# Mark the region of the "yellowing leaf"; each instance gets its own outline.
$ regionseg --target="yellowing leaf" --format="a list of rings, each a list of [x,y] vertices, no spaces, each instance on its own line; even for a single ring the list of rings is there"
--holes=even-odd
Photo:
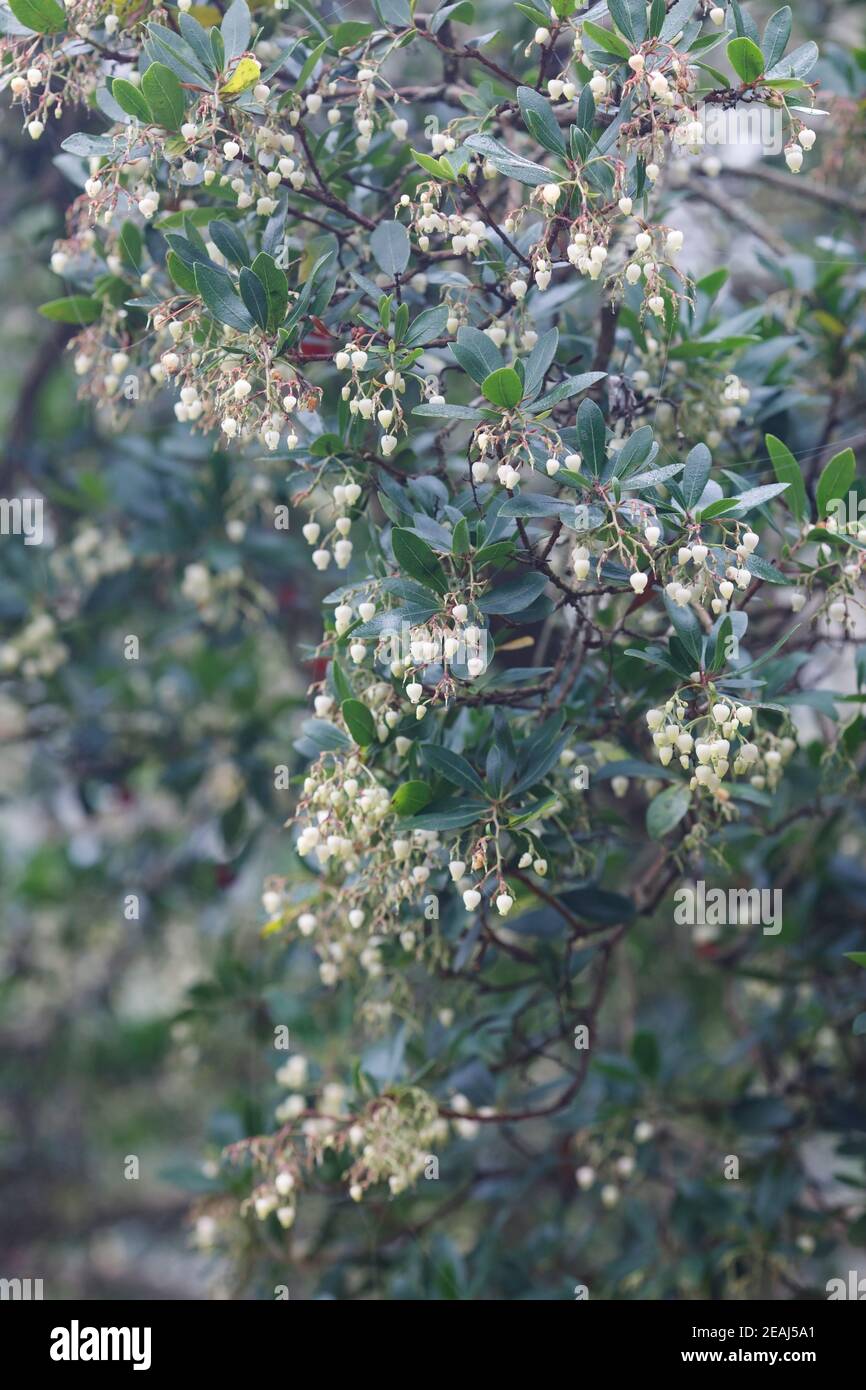
[[[590,746],[597,755],[601,765],[627,760],[630,756],[621,745],[609,740],[596,740],[591,742]]]
[[[303,254],[298,267],[298,283],[303,285],[307,281],[317,260],[316,248],[308,248]]]
[[[222,17],[221,13],[216,6],[208,4],[194,5],[187,12],[194,18],[205,28],[210,28],[220,24]]]
[[[839,319],[827,312],[822,310],[816,310],[814,316],[825,330],[834,336],[843,336],[847,331],[846,325],[842,323]]]
[[[261,72],[261,64],[256,60],[245,56],[238,63],[228,82],[221,87],[220,92],[221,96],[230,96],[239,94],[257,83]]]
[[[267,922],[260,930],[260,937],[267,938],[275,934],[285,928],[286,924],[285,918],[280,914]]]

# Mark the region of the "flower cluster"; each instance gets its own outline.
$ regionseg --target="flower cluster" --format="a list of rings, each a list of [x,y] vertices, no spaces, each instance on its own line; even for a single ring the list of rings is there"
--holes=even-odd
[[[263,586],[253,580],[239,563],[226,564],[218,569],[196,560],[186,566],[181,583],[181,593],[184,599],[195,605],[199,618],[205,625],[219,629],[228,627],[240,618],[256,623],[267,613],[273,611],[274,599]],[[234,527],[236,539],[240,534]]]
[[[371,981],[383,974],[383,952],[396,937],[401,950],[414,956],[425,948],[425,937],[412,919],[423,918],[423,899],[430,876],[442,865],[442,850],[438,834],[417,829],[406,837],[394,832],[395,813],[389,794],[357,756],[324,755],[309,770],[294,823],[300,828],[296,847],[303,858],[312,858],[324,877],[316,902],[296,904],[282,881],[269,880],[262,900],[273,931],[289,926],[311,940],[320,959],[319,973],[323,983],[330,986],[359,966]]]
[[[341,1167],[341,1179],[352,1202],[361,1202],[370,1189],[383,1185],[391,1197],[399,1196],[423,1177],[438,1178],[438,1151],[448,1141],[451,1129],[432,1096],[418,1087],[407,1086],[386,1090],[372,1099],[359,1098],[350,1109],[350,1095],[346,1087],[335,1082],[325,1084],[313,1095],[306,1058],[299,1055],[290,1058],[277,1073],[277,1081],[293,1090],[291,1095],[277,1106],[276,1118],[280,1128],[272,1135],[234,1145],[225,1155],[229,1165],[250,1157],[259,1173],[249,1197],[241,1204],[241,1214],[251,1213],[261,1223],[272,1218],[286,1231],[295,1224],[300,1194],[328,1153],[334,1154]],[[473,1139],[479,1130],[479,1121],[458,1118],[460,1111],[472,1108],[465,1096],[455,1095],[449,1108],[457,1112],[452,1124],[459,1138]],[[208,1227],[211,1244],[216,1231]]]
[[[743,408],[751,400],[751,391],[732,370],[720,377],[719,363],[668,361],[661,342],[648,332],[642,345],[636,345],[640,366],[631,373],[630,380],[637,394],[635,417],[651,418],[656,434],[673,442],[683,435],[690,438],[700,436],[711,449],[718,449],[733,432],[745,424]]]
[[[438,207],[443,192],[438,184],[431,182],[420,184],[413,200],[408,194],[402,196],[400,206],[410,208],[411,225],[416,237],[419,250],[426,254],[431,248],[431,238],[441,238],[456,256],[476,257],[483,250],[490,231],[484,221],[470,214],[458,211],[444,212]],[[435,153],[448,138],[439,133],[431,137]],[[454,147],[455,141],[450,138],[450,148]]]
[[[58,639],[55,621],[50,614],[42,613],[32,617],[17,635],[6,641],[0,647],[0,670],[8,674],[19,672],[26,679],[52,676],[69,657],[68,645]]]
[[[759,730],[751,705],[730,702],[709,692],[710,706],[703,714],[694,714],[695,695],[685,686],[662,707],[646,711],[646,720],[659,761],[666,768],[675,758],[688,774],[691,790],[701,789],[721,801],[728,798],[721,783],[730,771],[735,776],[746,776],[756,790],[775,790],[781,778],[784,767],[796,750],[796,740],[788,733],[781,736],[768,729]]]
[[[24,26],[19,34],[10,24],[0,39],[0,59],[14,105],[20,108],[27,132],[33,140],[39,140],[51,120],[60,121],[66,106],[90,102],[104,79],[102,50],[109,48],[131,64],[136,61],[142,11],[134,6],[102,0],[66,0],[62,14],[62,32],[55,26],[53,31],[41,36]],[[40,15],[26,12],[22,17],[38,20]]]
[[[574,1174],[575,1182],[580,1192],[587,1193],[595,1189],[600,1181],[599,1198],[603,1208],[612,1209],[619,1205],[623,1187],[637,1173],[640,1153],[656,1136],[656,1127],[650,1120],[641,1119],[635,1125],[630,1139],[620,1140],[608,1130],[588,1137],[582,1134],[575,1137],[575,1146],[580,1150],[582,1159]]]

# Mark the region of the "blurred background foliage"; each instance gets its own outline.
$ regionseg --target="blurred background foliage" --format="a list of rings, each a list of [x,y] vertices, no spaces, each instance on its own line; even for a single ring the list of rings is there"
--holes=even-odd
[[[283,826],[292,792],[274,789],[274,767],[300,765],[292,747],[316,670],[303,646],[319,638],[318,598],[300,535],[273,530],[273,503],[290,499],[284,478],[229,459],[175,425],[169,403],[128,403],[115,429],[78,402],[63,329],[37,318],[35,306],[58,292],[47,265],[71,192],[56,152],[65,129],[35,146],[2,111],[0,414],[5,441],[0,496],[44,494],[53,532],[41,548],[0,540],[0,637],[45,613],[62,648],[55,668],[0,676],[0,1159],[0,1274],[45,1279],[47,1297],[268,1297],[282,1283],[297,1297],[570,1299],[575,1283],[589,1283],[593,1297],[821,1297],[826,1279],[865,1266],[866,1145],[863,977],[843,956],[866,947],[864,838],[856,772],[840,758],[837,778],[850,804],[818,821],[794,818],[769,839],[742,827],[737,853],[744,880],[784,887],[787,943],[782,965],[759,934],[701,942],[671,928],[669,903],[633,930],[586,1086],[563,1116],[451,1146],[443,1180],[396,1200],[336,1213],[325,1168],[290,1246],[239,1224],[232,1260],[195,1249],[187,1214],[196,1197],[224,1191],[213,1165],[223,1145],[268,1128],[275,1101],[273,1027],[281,1023],[326,1074],[343,1071],[364,1048],[340,991],[324,998],[307,950],[262,939],[259,897],[266,873],[300,873]],[[817,464],[830,440],[863,448],[864,243],[863,98],[866,33],[864,5],[809,1],[795,7],[798,30],[822,44],[821,91],[836,95],[809,177],[827,196],[802,197],[804,180],[783,190],[750,167],[696,180],[685,190],[699,272],[729,266],[728,306],[774,305],[773,328],[735,364],[758,401],[745,429],[770,430]],[[458,1019],[403,1034],[395,1067],[417,1073],[433,1050],[450,1058],[454,1085],[483,1105],[526,1005],[522,993],[476,1013],[458,984],[447,1001]],[[580,1154],[613,1181],[618,1157],[635,1157],[634,1195],[601,1220],[596,1202],[578,1200],[573,1173]],[[207,622],[183,590],[184,570],[206,557],[232,598]],[[530,38],[532,22],[487,0],[475,6],[481,30],[501,24],[500,52]],[[549,922],[541,916],[526,928],[554,973]],[[428,53],[406,53],[406,81],[428,80]],[[815,709],[807,728],[817,766],[827,709]],[[721,1155],[739,1154],[744,1181],[722,1181]],[[634,1125],[652,1122],[655,1140],[634,1146]],[[610,876],[627,863],[627,848],[611,851]],[[141,660],[124,658],[127,636],[139,638]],[[533,1074],[540,1097],[548,1080],[542,1062]],[[334,5],[334,22],[355,11]]]
[[[6,308],[0,358],[3,496],[43,495],[51,531],[42,547],[5,537],[0,548],[0,629],[5,640],[37,613],[50,616],[67,653],[55,672],[0,684],[0,865],[3,917],[0,1138],[4,1272],[44,1271],[51,1296],[201,1296],[204,1285],[186,1246],[184,1215],[212,1115],[215,1151],[262,1121],[255,1100],[266,1076],[258,1053],[268,1007],[269,975],[258,938],[257,903],[264,873],[279,865],[288,793],[274,791],[274,766],[291,758],[293,711],[303,706],[308,673],[300,662],[298,641],[316,631],[312,592],[302,571],[303,540],[274,532],[271,489],[253,470],[233,478],[227,459],[174,423],[170,402],[130,406],[116,431],[78,402],[64,333],[38,317],[34,307],[53,294],[56,279],[47,268],[52,242],[62,232],[70,191],[46,144],[35,147],[4,111],[0,276]],[[222,571],[243,570],[239,601],[208,627],[180,589],[185,568],[205,556]],[[225,523],[240,511],[250,519],[241,542],[229,540]],[[183,1017],[190,989],[197,984],[200,1033]],[[124,1179],[125,1156],[141,1157],[140,1179]],[[142,660],[125,659],[124,638],[138,637]]]

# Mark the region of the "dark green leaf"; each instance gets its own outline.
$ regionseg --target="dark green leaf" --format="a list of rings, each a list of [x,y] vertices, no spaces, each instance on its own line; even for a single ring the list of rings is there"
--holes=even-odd
[[[687,510],[692,510],[702,495],[711,472],[712,462],[710,452],[705,444],[699,443],[688,453],[680,486]]]
[[[517,798],[543,780],[557,763],[560,755],[568,740],[569,735],[565,733],[558,738],[542,740],[534,745],[530,756],[521,759],[523,770],[509,791],[509,798]]]
[[[630,476],[621,480],[621,486],[623,490],[636,490],[647,489],[666,481],[682,470],[683,464],[675,463]]]
[[[299,92],[303,90],[307,82],[317,67],[330,41],[328,36],[310,51],[303,64],[294,85],[295,91]]]
[[[391,278],[402,274],[408,264],[410,253],[410,244],[408,234],[404,226],[396,221],[380,223],[371,234],[370,245],[374,258],[382,271]]]
[[[542,517],[559,516],[564,506],[562,499],[544,494],[525,492],[521,490],[513,496],[505,499],[500,509],[499,516],[518,517]]]
[[[550,151],[564,156],[566,152],[565,143],[555,115],[548,101],[532,88],[521,85],[517,90],[518,104],[527,128],[536,140]]]
[[[533,402],[531,406],[531,413],[537,414],[550,409],[557,404],[587,389],[606,376],[606,372],[590,372],[569,377]]]
[[[268,317],[268,300],[264,287],[259,279],[247,266],[241,267],[239,282],[240,294],[244,304],[258,326],[263,329],[267,329]]]
[[[135,270],[140,269],[143,249],[143,236],[141,230],[134,222],[127,220],[122,224],[119,237],[119,246],[123,263],[128,269]]]
[[[763,75],[766,66],[763,54],[757,44],[747,37],[738,37],[729,42],[726,50],[728,58],[737,75],[746,83],[754,83]]]
[[[197,289],[211,314],[217,321],[242,331],[249,331],[254,325],[254,321],[243,301],[235,291],[233,283],[229,275],[223,269],[199,262],[195,263],[195,276]]]
[[[608,10],[618,30],[629,42],[634,47],[638,46],[647,35],[647,18],[644,0],[608,0]]]
[[[746,567],[755,577],[772,584],[781,585],[790,585],[790,577],[785,575],[769,562],[759,556],[751,554],[746,561]]]
[[[245,0],[234,0],[223,17],[220,27],[220,31],[225,50],[226,61],[230,63],[249,49],[251,36],[251,22],[250,13]]]
[[[217,71],[222,71],[226,62],[225,45],[220,30],[215,27],[210,30],[210,40],[213,53],[213,57],[214,65]]]
[[[437,10],[431,22],[431,28],[434,33],[438,31],[449,18],[452,22],[467,24],[472,23],[475,17],[475,8],[470,0],[456,0],[456,3],[451,3]]]
[[[643,466],[655,456],[653,452],[654,447],[653,430],[651,426],[642,426],[631,434],[622,448],[614,454],[612,476],[626,478],[630,473]]]
[[[691,805],[692,793],[686,785],[675,785],[657,794],[650,802],[646,814],[646,829],[652,839],[659,840],[669,833],[686,815]]]
[[[212,69],[203,67],[195,53],[179,34],[163,25],[151,22],[148,26],[145,56],[153,61],[162,61],[182,82],[205,88],[212,84]]]
[[[463,789],[484,796],[485,792],[481,779],[465,758],[449,749],[428,743],[420,745],[420,752],[423,760],[432,770],[449,782]]]
[[[629,46],[620,36],[604,28],[585,18],[582,23],[583,34],[591,40],[594,45],[606,52],[621,58],[628,58],[632,51]]]
[[[464,828],[488,814],[490,809],[489,802],[474,800],[464,797],[457,799],[448,799],[431,807],[421,814],[413,817],[408,823],[406,828],[439,831],[445,831]]]
[[[481,384],[482,392],[487,399],[493,404],[504,409],[511,409],[518,405],[522,397],[523,391],[523,385],[516,371],[509,367],[502,367],[488,375]]]
[[[706,520],[710,514],[742,515],[778,495],[785,490],[787,484],[781,483],[775,483],[748,489],[732,498],[722,499],[702,510],[701,517]],[[723,507],[722,503],[734,503],[729,507]],[[720,508],[718,512],[713,509]]]
[[[700,666],[702,647],[702,630],[699,620],[690,606],[679,606],[665,594],[665,605],[672,624],[677,635],[679,637],[696,667]]]
[[[592,921],[612,925],[629,921],[634,915],[634,905],[628,897],[592,885],[569,890],[561,895],[562,903],[578,916]]]
[[[587,136],[591,133],[595,118],[596,111],[595,100],[590,87],[586,85],[581,92],[578,102],[576,121],[576,128]]]
[[[122,78],[115,78],[112,84],[112,94],[115,100],[122,110],[145,124],[151,124],[154,120],[148,102],[137,86]]]
[[[197,288],[194,269],[194,263],[190,264],[184,261],[175,250],[169,248],[166,258],[166,267],[172,280],[181,290],[193,295],[197,293]]]
[[[757,44],[759,40],[759,32],[755,22],[748,13],[743,10],[739,0],[730,0],[730,9],[733,16],[735,29],[737,36],[746,36],[750,38]]]
[[[29,29],[36,33],[48,35],[59,33],[66,28],[66,14],[62,7],[53,0],[8,0],[9,6],[16,18]]]
[[[266,252],[260,252],[253,261],[251,269],[261,282],[266,294],[268,307],[267,328],[269,332],[274,332],[285,320],[288,302],[288,281],[285,273]]]
[[[373,25],[363,21],[345,21],[336,26],[332,35],[333,46],[338,51],[344,48],[354,47],[359,41],[367,37],[373,30]]]
[[[396,563],[404,571],[424,585],[440,594],[444,594],[447,589],[447,579],[440,563],[435,554],[427,542],[410,530],[394,527],[391,534],[392,545]]]
[[[251,261],[247,245],[242,235],[232,223],[222,220],[215,220],[210,223],[209,232],[211,239],[223,256],[233,264],[238,267],[250,265]]]
[[[477,329],[467,326],[461,326],[458,330],[456,342],[449,345],[449,349],[460,366],[479,385],[491,374],[504,366],[501,354],[488,336]]]
[[[394,810],[403,816],[413,816],[422,810],[429,802],[432,794],[430,786],[426,782],[419,780],[413,780],[404,783],[397,787],[391,799],[391,804]]]
[[[206,250],[201,244],[201,238],[196,235],[196,239],[174,232],[168,232],[166,236],[167,243],[185,265],[192,268],[199,262],[217,268],[208,255]],[[195,232],[195,228],[188,228],[191,232]]]
[[[422,311],[411,323],[402,341],[402,347],[411,348],[423,346],[442,336],[445,331],[450,311],[447,305],[442,305]]]
[[[331,682],[340,702],[353,698],[351,685],[339,663],[336,658],[331,661],[330,672]]]
[[[102,310],[102,302],[98,299],[83,295],[74,295],[49,301],[39,306],[39,313],[52,321],[79,326],[83,326],[93,322],[100,317]]]
[[[213,52],[207,31],[190,13],[178,12],[178,23],[181,35],[192,50],[206,72],[215,75],[215,67],[213,59]]]
[[[674,40],[683,30],[685,26],[691,19],[695,9],[694,0],[677,0],[670,8],[659,32],[659,37],[663,43],[668,43]]]
[[[556,353],[559,336],[557,328],[553,328],[540,335],[525,364],[524,389],[524,397],[531,398],[540,389],[547,371]]]
[[[832,502],[840,499],[847,502],[847,495],[853,483],[856,470],[855,456],[849,447],[832,457],[823,470],[817,483],[816,498],[820,518],[828,515]]]
[[[514,579],[509,580],[499,585],[478,601],[478,608],[484,614],[513,614],[526,610],[542,592],[546,584],[545,576],[534,571],[530,571]]]
[[[594,401],[588,399],[581,402],[577,415],[577,432],[579,448],[583,461],[583,470],[598,477],[602,474],[606,459],[606,434],[604,418],[600,409]]]
[[[470,548],[469,526],[466,517],[462,517],[458,523],[454,526],[452,538],[451,552],[456,557],[466,556],[469,552]]]
[[[640,1072],[649,1080],[656,1080],[660,1069],[660,1051],[656,1035],[647,1031],[638,1031],[632,1041],[632,1056]]]
[[[807,41],[777,62],[767,73],[767,78],[794,78],[800,80],[805,79],[811,71],[818,59],[819,53],[817,45],[812,41]]]
[[[352,698],[343,701],[340,707],[342,716],[350,735],[356,744],[363,747],[376,741],[376,731],[374,718],[368,707],[359,700]]]
[[[767,70],[771,70],[782,57],[790,37],[792,25],[792,12],[791,7],[786,5],[771,16],[766,25],[761,45]]]
[[[469,407],[445,403],[439,404],[425,403],[414,408],[412,414],[416,416],[449,419],[459,419],[477,423],[486,417],[479,410]]]
[[[384,24],[392,28],[401,29],[409,27],[412,22],[412,18],[409,0],[374,0],[374,9]]]
[[[549,169],[513,152],[494,138],[486,135],[472,135],[465,141],[465,147],[487,160],[501,173],[529,186],[538,186],[551,181],[551,174]]]
[[[151,113],[153,122],[173,131],[178,130],[184,118],[185,110],[185,99],[180,80],[176,74],[163,63],[155,62],[148,67],[141,80],[141,89]]]
[[[792,453],[782,441],[772,434],[766,434],[765,442],[778,482],[787,484],[786,500],[794,516],[801,521],[808,520],[809,508],[805,485],[799,464]]]

